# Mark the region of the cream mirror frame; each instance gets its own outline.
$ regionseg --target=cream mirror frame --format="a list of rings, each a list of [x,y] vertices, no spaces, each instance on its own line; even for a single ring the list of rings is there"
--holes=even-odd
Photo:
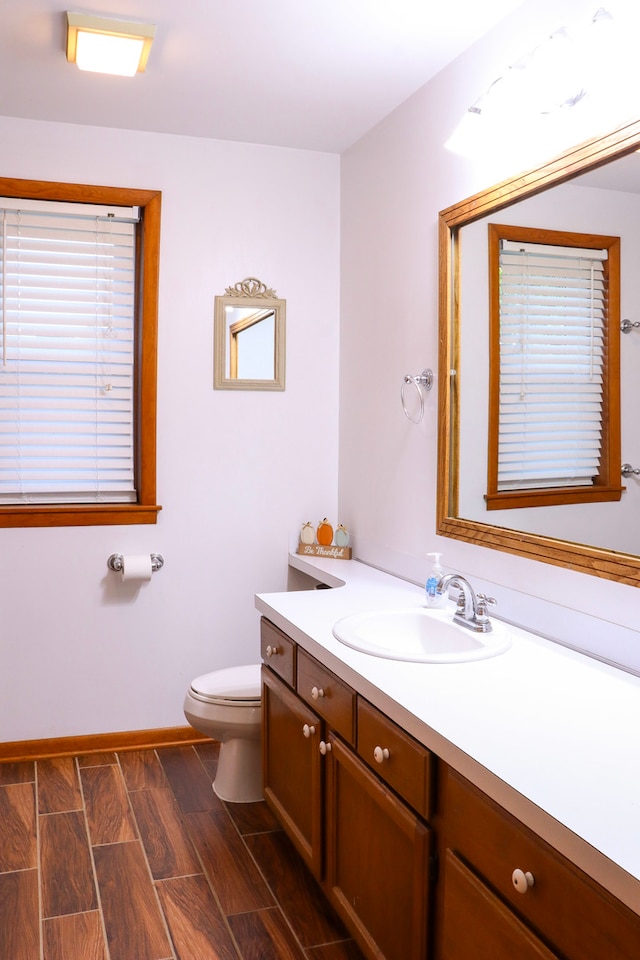
[[[439,411],[436,528],[439,535],[545,562],[640,587],[640,556],[520,531],[458,516],[460,444],[459,382],[465,371],[460,369],[460,231],[463,226],[573,178],[640,149],[640,120],[599,138],[588,141],[543,165],[442,210],[439,217]]]
[[[214,323],[214,388],[237,390],[274,390],[281,391],[285,389],[285,325],[286,301],[277,297],[275,291],[256,278],[249,277],[226,289],[224,296],[215,296]]]

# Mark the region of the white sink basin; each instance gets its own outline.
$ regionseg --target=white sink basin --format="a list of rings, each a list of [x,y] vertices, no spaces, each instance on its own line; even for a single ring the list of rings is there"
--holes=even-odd
[[[413,607],[402,609],[391,609],[354,614],[338,620],[333,627],[333,634],[342,643],[354,649],[374,656],[401,661],[439,663],[467,662],[490,657],[503,653],[511,646],[511,635],[502,623],[493,621],[490,633],[475,633],[471,629],[452,623],[453,610],[435,610],[425,607]]]

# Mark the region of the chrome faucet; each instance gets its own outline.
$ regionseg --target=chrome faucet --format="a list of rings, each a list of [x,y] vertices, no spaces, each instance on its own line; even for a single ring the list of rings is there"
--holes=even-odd
[[[437,593],[444,593],[451,586],[459,589],[460,593],[458,598],[456,611],[453,618],[454,622],[476,632],[490,632],[492,628],[491,623],[486,613],[486,605],[497,603],[495,599],[482,593],[476,594],[472,586],[463,576],[454,573],[445,575],[439,580],[437,587]]]

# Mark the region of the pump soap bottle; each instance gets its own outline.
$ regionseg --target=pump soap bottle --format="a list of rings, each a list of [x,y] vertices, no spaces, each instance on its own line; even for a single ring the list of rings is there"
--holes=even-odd
[[[428,557],[433,557],[434,561],[425,585],[427,605],[432,608],[441,608],[445,606],[447,601],[447,593],[437,593],[437,587],[439,582],[443,575],[443,571],[440,562],[442,553],[432,552],[427,554]]]

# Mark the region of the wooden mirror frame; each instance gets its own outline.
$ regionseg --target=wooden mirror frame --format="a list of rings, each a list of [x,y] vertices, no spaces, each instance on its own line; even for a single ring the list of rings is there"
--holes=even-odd
[[[459,313],[460,295],[459,231],[463,226],[634,151],[640,149],[640,121],[635,121],[599,138],[595,138],[528,172],[490,188],[443,210],[439,216],[439,408],[436,532],[440,535],[640,587],[640,556],[589,546],[458,517],[459,421],[457,379],[460,374]]]

